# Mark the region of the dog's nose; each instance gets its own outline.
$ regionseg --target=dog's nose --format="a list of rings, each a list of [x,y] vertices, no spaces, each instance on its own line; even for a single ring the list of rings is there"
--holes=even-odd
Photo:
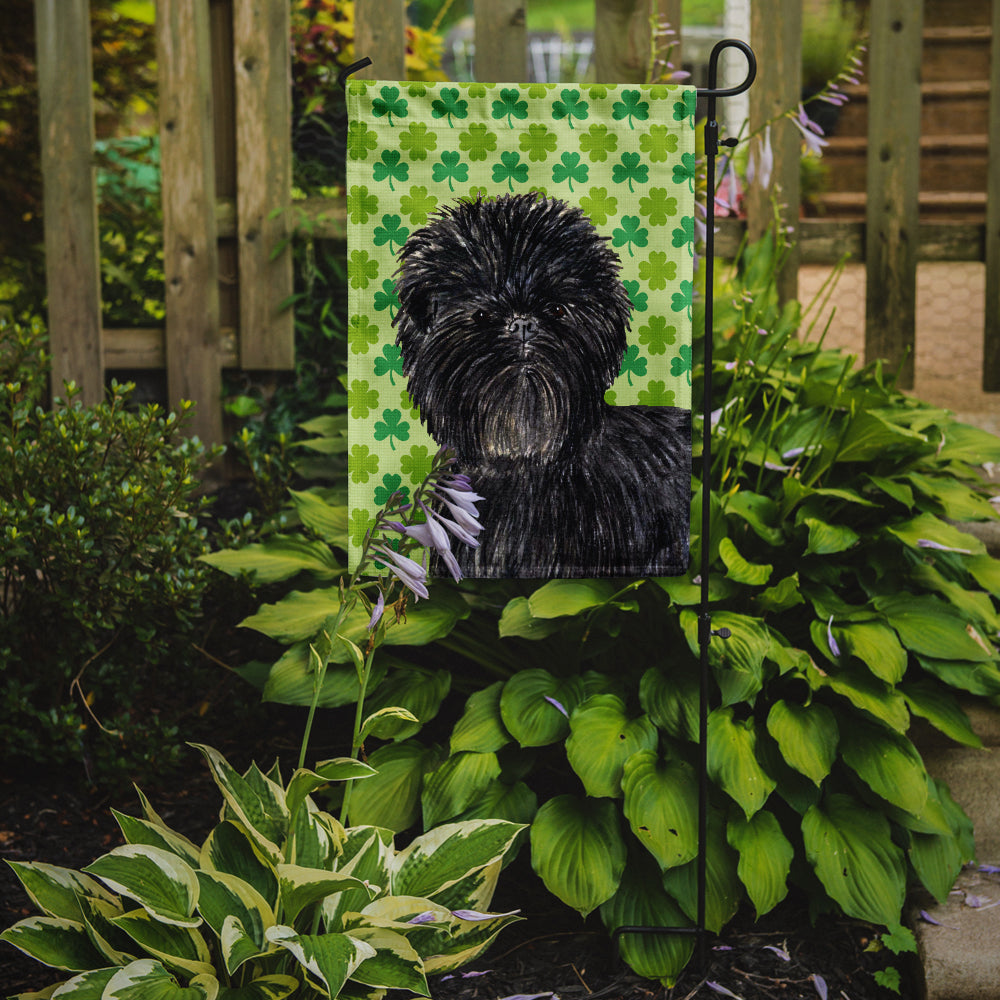
[[[507,323],[506,332],[512,336],[520,338],[523,343],[531,339],[537,331],[537,327],[533,318],[522,316],[515,316]]]

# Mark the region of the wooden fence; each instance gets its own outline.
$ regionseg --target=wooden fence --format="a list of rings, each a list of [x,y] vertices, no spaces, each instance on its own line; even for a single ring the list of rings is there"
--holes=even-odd
[[[204,441],[222,441],[221,369],[280,370],[293,367],[293,316],[281,306],[292,290],[291,254],[274,252],[291,234],[291,194],[289,0],[157,0],[157,17],[166,286],[166,328],[112,331],[101,327],[87,0],[36,0],[50,325],[54,386],[73,378],[87,401],[100,399],[109,369],[166,369],[169,401],[190,398],[198,403],[196,431]],[[866,355],[897,363],[911,350],[903,381],[912,385],[917,261],[929,260],[985,261],[987,274],[983,388],[1000,391],[1000,49],[1000,0],[993,0],[987,223],[921,223],[918,216],[920,61],[923,3],[916,0],[871,0],[867,212],[864,222],[784,218],[797,232],[796,246],[780,281],[783,296],[794,296],[799,263],[834,262],[847,252],[867,265]],[[752,0],[751,40],[760,69],[750,96],[751,128],[799,102],[802,0]],[[651,13],[680,25],[681,0],[595,0],[595,78],[604,82],[640,82],[646,77]],[[476,0],[476,76],[482,80],[515,81],[526,78],[525,0]],[[798,206],[800,135],[787,121],[773,135],[776,168],[767,190],[750,190],[746,223],[726,219],[716,244],[719,254],[732,253],[745,227],[758,235],[772,218],[771,199]],[[356,52],[374,60],[366,74],[392,80],[404,77],[405,0],[356,0]],[[337,199],[309,201],[298,207],[316,238],[344,239],[345,205]]]

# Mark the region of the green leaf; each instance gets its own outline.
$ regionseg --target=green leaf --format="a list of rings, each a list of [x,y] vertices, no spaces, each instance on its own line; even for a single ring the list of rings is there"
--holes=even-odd
[[[833,627],[833,633],[842,651],[856,657],[864,662],[875,676],[891,685],[897,684],[905,674],[907,663],[907,654],[893,630],[877,622],[858,622]]]
[[[973,729],[969,718],[951,691],[928,679],[910,681],[903,684],[900,689],[911,712],[925,719],[950,738],[963,745],[976,748],[982,747],[982,740]]]
[[[266,950],[264,931],[275,923],[275,917],[270,905],[251,885],[234,876],[218,872],[199,871],[197,875],[200,888],[198,910],[220,940],[224,940],[223,932],[227,919],[237,920],[243,935],[252,941],[252,953],[236,962],[231,960],[231,951],[224,949],[227,969],[231,976],[243,961]]]
[[[243,986],[237,987],[224,987],[220,992],[217,1000],[284,1000],[292,995],[300,984],[298,980],[290,976],[275,974],[260,977]]]
[[[923,513],[903,523],[888,526],[886,530],[914,549],[926,548],[919,543],[928,541],[938,545],[975,555],[984,555],[986,551],[984,543],[974,536],[962,531],[929,513]]]
[[[351,979],[369,986],[386,989],[404,989],[422,996],[430,996],[421,957],[403,935],[385,928],[360,926],[351,930],[351,935],[354,939],[363,941],[375,948],[375,955],[365,960],[351,975]]]
[[[776,585],[768,588],[754,597],[757,607],[764,613],[779,613],[803,603],[805,600],[800,591],[799,573],[797,572],[781,579]]]
[[[779,903],[788,894],[787,880],[794,855],[794,849],[783,833],[775,816],[769,811],[761,810],[748,820],[742,817],[732,818],[727,827],[727,841],[739,854],[737,873],[755,908],[758,919]]]
[[[803,819],[802,830],[807,858],[827,892],[850,917],[889,926],[899,923],[905,892],[905,867],[901,850],[892,842],[889,823],[881,813],[863,805],[848,795],[831,794],[825,801],[810,808]]]
[[[243,825],[230,821],[224,821],[215,827],[201,848],[200,869],[211,872],[219,872],[234,876],[251,885],[273,907],[277,902],[277,876],[271,864],[253,840]]]
[[[940,660],[930,657],[918,656],[917,661],[923,669],[949,686],[963,690],[975,695],[988,696],[1000,695],[1000,670],[992,663],[974,663],[967,661],[956,661]]]
[[[318,493],[310,490],[300,491],[290,489],[289,493],[296,511],[303,524],[327,543],[336,545],[344,550],[347,546],[348,524],[348,507],[330,504]]]
[[[522,746],[544,746],[563,739],[569,731],[569,716],[583,697],[583,684],[578,677],[559,679],[543,669],[528,669],[517,673],[505,683],[500,700],[501,717],[505,727]]]
[[[501,820],[477,820],[444,824],[419,836],[394,858],[391,886],[394,894],[422,896],[433,899],[458,882],[500,861],[512,845],[522,826]]]
[[[689,925],[688,919],[678,905],[662,888],[655,866],[640,857],[630,858],[615,895],[601,905],[600,914],[606,928],[613,933],[618,927],[651,926],[683,927]],[[625,933],[619,939],[620,955],[638,975],[658,980],[668,987],[672,986],[689,961],[694,949],[694,935],[668,934]]]
[[[729,629],[729,638],[713,637],[708,649],[708,659],[722,691],[724,704],[729,705],[744,701],[751,701],[763,685],[763,665],[771,645],[770,634],[761,620],[745,615],[729,612],[713,612],[712,617],[712,630]],[[692,653],[696,657],[700,656],[697,614],[684,609],[679,618]]]
[[[158,961],[141,958],[116,972],[106,985],[102,1000],[217,1000],[219,984],[213,975],[201,974],[192,979],[187,987],[181,987],[173,976]]]
[[[677,662],[671,665],[669,674],[659,667],[651,667],[642,676],[639,689],[639,704],[657,726],[676,739],[697,741],[699,729],[699,681],[697,672],[690,663]]]
[[[527,597],[517,597],[508,602],[503,611],[499,623],[499,634],[500,638],[511,637],[519,637],[529,639],[542,639],[563,629],[563,624],[557,620],[549,620],[533,617]]]
[[[501,780],[495,780],[485,787],[477,799],[457,818],[463,820],[497,818],[524,825],[530,824],[537,811],[537,795],[523,782],[519,781],[510,785]]]
[[[78,922],[84,918],[78,897],[86,895],[113,903],[116,899],[95,879],[74,870],[38,862],[7,861],[34,905],[46,915]]]
[[[400,832],[413,825],[420,816],[420,795],[424,773],[436,765],[436,753],[414,741],[404,741],[379,748],[369,756],[369,762],[378,773],[352,789],[350,804],[350,818],[352,825],[372,825]]]
[[[965,660],[980,662],[996,659],[995,652],[972,624],[950,606],[931,596],[897,595],[879,595],[874,600],[875,607],[885,615],[889,623],[897,632],[904,646],[919,654],[943,660]]]
[[[621,796],[622,773],[626,760],[638,750],[654,750],[658,741],[657,728],[646,715],[630,720],[626,714],[624,701],[614,695],[597,694],[588,698],[573,711],[570,721],[571,733],[565,744],[568,762],[583,783],[586,793],[591,796],[617,798]]]
[[[42,993],[19,994],[9,1000],[41,1000],[50,996],[56,995],[61,1000],[102,1000],[106,986],[120,969],[116,967],[109,967],[85,972],[73,977],[57,987],[58,994],[50,992],[56,987],[50,987]]]
[[[802,522],[808,526],[808,542],[805,555],[830,555],[842,552],[856,544],[860,536],[851,528],[845,525],[833,525],[815,518],[805,517]]]
[[[319,762],[313,770],[303,768],[297,769],[290,780],[285,794],[286,806],[290,814],[295,814],[308,796],[318,789],[333,781],[355,780],[373,777],[377,772],[372,766],[348,756]]]
[[[547,619],[578,614],[595,607],[604,606],[616,592],[616,587],[609,581],[599,580],[558,579],[550,581],[532,593],[528,599],[529,609],[533,617]]]
[[[359,738],[363,741],[372,735],[379,739],[392,739],[396,733],[403,732],[409,734],[415,724],[419,729],[420,721],[410,710],[400,707],[394,706],[379,709],[366,717],[359,732]]]
[[[5,941],[41,963],[54,968],[71,971],[82,971],[105,966],[105,960],[92,944],[85,927],[82,923],[64,918],[35,916],[20,921],[0,933],[0,941]]]
[[[197,865],[200,849],[187,838],[159,823],[129,816],[112,809],[113,814],[127,842],[131,844],[144,844],[162,849],[174,854],[192,866]]]
[[[170,968],[182,971],[187,975],[211,975],[213,971],[210,952],[202,935],[193,928],[166,924],[151,916],[144,909],[138,909],[113,918],[111,922],[126,934],[149,954],[162,961]]]
[[[824,675],[813,664],[807,672],[807,680],[814,689],[825,687],[846,699],[856,707],[868,712],[899,732],[905,732],[909,724],[909,714],[901,694],[871,675],[868,671],[846,667],[839,669],[834,673]]]
[[[616,805],[607,799],[582,799],[569,795],[561,795],[550,799],[541,806],[532,825],[530,837],[532,865],[550,892],[585,916],[612,896],[618,888],[625,867],[626,849],[620,831]]]
[[[904,811],[917,815],[923,810],[927,797],[927,776],[921,757],[908,738],[896,732],[853,718],[850,725],[849,737],[841,741],[840,752],[845,762],[874,792]]]
[[[366,889],[362,881],[354,877],[341,872],[327,871],[280,863],[277,867],[283,916],[293,922],[303,909],[331,895],[350,889]]]
[[[719,554],[727,569],[727,576],[736,582],[752,586],[762,586],[766,584],[774,568],[771,564],[754,564],[747,561],[740,553],[730,538],[724,536],[719,543]]]
[[[426,776],[421,800],[423,812],[424,828],[430,828],[455,817],[469,807],[500,774],[500,767],[495,752],[460,752],[451,756],[437,769]]]
[[[498,681],[473,694],[468,699],[462,716],[455,725],[451,736],[450,747],[452,754],[461,751],[494,752],[510,742],[511,736],[503,725],[500,709],[500,697],[503,686],[503,681]]]
[[[854,462],[869,461],[879,457],[891,448],[926,444],[927,440],[923,435],[892,423],[870,411],[862,411],[852,420],[836,455],[836,462]]]
[[[783,758],[791,767],[810,778],[817,787],[830,772],[836,757],[839,733],[833,711],[816,701],[804,706],[778,699],[773,705],[768,715],[767,726],[768,731],[778,744]]]
[[[184,927],[196,927],[202,920],[195,914],[199,893],[198,880],[191,866],[171,852],[142,844],[128,844],[116,848],[84,869],[88,873],[97,876],[113,891],[136,901],[155,919],[164,923]]]
[[[412,666],[395,670],[376,688],[366,701],[366,707],[373,711],[388,708],[402,708],[411,713],[415,721],[384,719],[380,725],[379,738],[391,738],[397,741],[409,738],[419,731],[422,725],[435,717],[443,700],[450,689],[452,675],[447,671]]]
[[[318,935],[298,935],[291,926],[278,925],[268,929],[267,937],[270,942],[289,951],[303,968],[333,997],[338,996],[346,981],[365,960],[375,957],[377,950],[364,941],[342,933],[333,933]]]
[[[955,836],[951,834],[929,834],[914,832],[910,834],[909,858],[913,867],[925,888],[942,904],[946,902],[964,863],[963,853]]]
[[[777,783],[763,770],[757,760],[755,723],[752,717],[741,722],[734,719],[732,706],[713,710],[708,718],[708,772],[711,779],[742,807],[747,819],[760,809]]]
[[[686,863],[696,856],[698,851],[697,782],[690,765],[677,760],[660,760],[653,749],[636,752],[625,763],[622,784],[624,795],[623,811],[637,840],[646,848],[664,870]]]
[[[249,575],[255,584],[266,584],[287,580],[302,572],[310,573],[320,580],[332,579],[344,572],[344,567],[339,565],[328,545],[323,542],[309,540],[296,536],[272,535],[265,542],[249,544],[239,549],[218,551],[200,556],[200,560],[209,564],[231,576]]]

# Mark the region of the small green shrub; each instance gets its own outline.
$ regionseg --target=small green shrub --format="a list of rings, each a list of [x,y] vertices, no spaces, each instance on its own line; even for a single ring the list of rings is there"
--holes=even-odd
[[[113,385],[105,403],[84,407],[73,385],[51,410],[42,408],[46,360],[40,348],[40,324],[0,324],[0,603],[0,740],[5,758],[62,764],[80,758],[97,771],[127,767],[130,760],[176,752],[176,734],[167,717],[156,713],[154,677],[165,684],[191,661],[184,638],[195,628],[208,575],[196,558],[207,550],[206,533],[197,521],[204,502],[192,499],[208,455],[204,446],[184,433],[186,405],[178,416],[153,406],[129,408],[130,386]],[[143,718],[137,718],[139,692],[144,693]]]
[[[236,1000],[327,997],[378,1000],[391,988],[429,997],[426,974],[448,972],[476,958],[517,913],[487,913],[503,860],[523,827],[500,820],[449,824],[397,850],[390,831],[368,826],[345,827],[315,804],[310,795],[329,783],[371,778],[372,768],[352,758],[339,758],[296,770],[285,786],[276,766],[265,774],[255,764],[241,775],[215,750],[201,746],[225,803],[221,819],[200,847],[166,825],[140,793],[144,819],[114,813],[127,842],[79,872],[47,864],[14,862],[10,865],[42,915],[27,918],[4,931],[0,938],[54,969],[75,974],[58,991],[68,997],[149,997]]]

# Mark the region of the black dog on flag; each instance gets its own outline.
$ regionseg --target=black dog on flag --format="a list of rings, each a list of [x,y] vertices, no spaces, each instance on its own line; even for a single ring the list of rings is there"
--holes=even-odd
[[[402,248],[396,286],[401,307],[395,319],[410,394],[433,440],[454,450],[459,468],[485,498],[479,507],[483,529],[478,550],[462,548],[459,559],[464,574],[474,577],[579,577],[677,574],[687,568],[690,502],[690,412],[677,407],[609,406],[603,396],[621,370],[629,325],[631,303],[619,277],[620,259],[580,209],[558,200],[528,194],[459,203],[438,213],[425,227],[413,233]]]

